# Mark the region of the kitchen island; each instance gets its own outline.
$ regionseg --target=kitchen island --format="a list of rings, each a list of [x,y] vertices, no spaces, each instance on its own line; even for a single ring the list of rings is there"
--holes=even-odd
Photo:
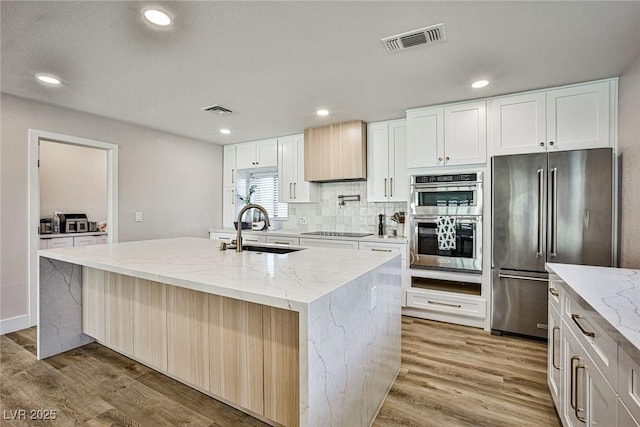
[[[333,249],[311,248],[285,254],[250,252],[220,251],[213,240],[193,238],[168,239],[39,251],[40,263],[38,341],[38,358],[42,359],[88,343],[94,340],[269,423],[296,426],[369,426],[373,420],[400,368],[400,256],[396,254],[347,251]]]

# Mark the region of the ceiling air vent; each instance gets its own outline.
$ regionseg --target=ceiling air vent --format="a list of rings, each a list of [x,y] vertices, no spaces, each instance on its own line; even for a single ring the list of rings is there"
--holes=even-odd
[[[221,106],[217,104],[213,104],[213,105],[205,107],[202,107],[201,110],[206,111],[213,112],[219,114],[220,116],[224,116],[235,113],[234,111],[225,107]]]
[[[381,41],[388,52],[396,52],[411,47],[426,44],[432,44],[446,40],[444,24],[442,23],[435,25],[415,30],[396,35],[383,38]]]

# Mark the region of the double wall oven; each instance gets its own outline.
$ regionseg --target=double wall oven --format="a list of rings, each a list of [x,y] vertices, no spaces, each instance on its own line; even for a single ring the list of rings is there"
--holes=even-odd
[[[482,221],[483,199],[482,185],[483,179],[482,171],[471,173],[431,175],[415,175],[411,177],[410,210],[410,268],[434,268],[473,273],[482,273]]]

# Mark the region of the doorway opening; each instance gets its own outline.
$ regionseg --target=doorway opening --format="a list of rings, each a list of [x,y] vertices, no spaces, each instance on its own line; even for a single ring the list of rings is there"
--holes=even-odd
[[[98,208],[106,216],[107,236],[107,243],[116,243],[118,239],[118,218],[117,214],[118,190],[118,146],[114,144],[83,138],[37,130],[29,128],[29,193],[28,222],[29,228],[28,232],[29,246],[28,268],[29,274],[29,324],[23,327],[33,326],[37,325],[37,317],[38,309],[37,305],[38,281],[38,260],[37,251],[40,246],[41,193],[40,174],[40,144],[61,144],[67,148],[87,148],[101,150],[106,156],[106,211],[104,207]],[[77,185],[87,184],[81,182]]]

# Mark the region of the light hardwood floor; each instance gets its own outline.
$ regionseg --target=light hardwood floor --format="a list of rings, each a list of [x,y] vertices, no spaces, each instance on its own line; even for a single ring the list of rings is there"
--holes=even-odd
[[[546,343],[513,337],[496,337],[478,329],[405,317],[402,323],[402,369],[373,426],[560,426],[546,383]],[[57,419],[52,423],[14,422],[0,418],[0,425],[118,425],[168,426],[181,425],[212,426],[262,426],[266,424],[95,343],[40,361],[35,358],[35,327],[0,337],[0,415],[18,409],[57,409]]]

